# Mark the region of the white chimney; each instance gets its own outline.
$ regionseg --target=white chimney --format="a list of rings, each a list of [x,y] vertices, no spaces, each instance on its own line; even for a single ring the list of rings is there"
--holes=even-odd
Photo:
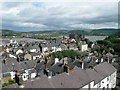
[[[115,59],[114,57],[112,60],[112,64],[115,60]]]
[[[63,60],[64,65],[67,64],[68,64],[68,58],[66,56]]]
[[[101,58],[101,64],[103,62],[103,58]]]
[[[98,59],[96,59],[96,63],[98,63]]]
[[[84,62],[82,60],[82,69],[84,69]]]
[[[59,62],[59,58],[55,58],[55,64]]]
[[[108,63],[110,63],[110,60],[108,55]]]
[[[52,77],[52,72],[51,72],[48,70],[47,69],[48,77],[50,80]]]

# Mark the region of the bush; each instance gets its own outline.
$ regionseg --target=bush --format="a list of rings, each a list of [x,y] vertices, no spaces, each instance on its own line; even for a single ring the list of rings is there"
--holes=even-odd
[[[52,58],[58,57],[59,58],[66,57],[75,58],[75,56],[79,56],[78,52],[77,52],[73,50],[64,50],[62,51],[58,51],[50,54],[48,55],[54,57]]]
[[[5,83],[1,86],[3,87],[11,85],[15,83],[15,80],[11,80],[11,78],[8,83]]]

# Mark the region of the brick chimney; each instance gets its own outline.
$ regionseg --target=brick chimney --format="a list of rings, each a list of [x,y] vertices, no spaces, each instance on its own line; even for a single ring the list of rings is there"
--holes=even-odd
[[[51,62],[51,57],[47,57],[47,63]]]
[[[15,79],[16,82],[20,87],[23,83],[22,75],[18,72],[20,71],[16,70]]]
[[[17,59],[17,61],[20,62],[20,58],[18,54]]]
[[[65,64],[64,68],[64,72],[65,72],[69,73],[70,71],[70,66],[69,68],[68,64]]]
[[[48,65],[45,65],[44,72],[45,75],[49,78],[53,77],[52,76],[52,72],[50,72],[47,66]]]

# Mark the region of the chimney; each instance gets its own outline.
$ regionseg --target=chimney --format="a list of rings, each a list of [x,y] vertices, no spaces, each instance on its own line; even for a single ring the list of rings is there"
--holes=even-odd
[[[77,56],[75,56],[75,60],[77,60]]]
[[[21,57],[17,56],[17,61],[20,62],[20,58]]]
[[[68,64],[65,64],[64,68],[64,72],[65,72],[69,73],[70,71],[70,66],[69,68]]]
[[[108,55],[107,60],[108,58],[108,63],[110,63],[110,59]]]
[[[52,71],[51,73],[48,69],[47,71],[47,75],[49,79],[52,77]]]
[[[82,62],[82,69],[84,69],[84,61],[80,61]]]
[[[16,83],[20,86],[18,87],[21,88],[24,86],[22,85],[23,83],[22,75],[18,72],[20,71],[16,70],[15,79]]]
[[[101,64],[103,62],[103,58],[101,58]]]
[[[59,58],[55,58],[55,63],[54,64],[58,63],[59,62]]]
[[[115,59],[114,57],[112,60],[112,64],[115,60]]]
[[[45,65],[44,74],[50,79],[52,76],[52,72],[50,72],[47,66],[48,65]]]
[[[63,60],[64,65],[67,64],[68,64],[68,58],[66,56]]]
[[[6,62],[6,59],[3,59],[3,63],[6,64],[7,60]]]
[[[47,63],[51,62],[51,57],[47,57]]]

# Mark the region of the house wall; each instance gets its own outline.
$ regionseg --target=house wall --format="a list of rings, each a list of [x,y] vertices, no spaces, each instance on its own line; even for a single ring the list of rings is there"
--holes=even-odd
[[[17,56],[19,53],[23,53],[23,51],[22,50],[18,50],[16,53]]]
[[[85,51],[88,50],[88,45],[86,43],[85,45],[81,45],[81,51]]]
[[[116,84],[117,72],[118,71],[114,72],[115,73],[111,74],[110,79],[110,85],[111,83],[110,87],[112,88],[115,88]]]
[[[37,74],[35,73],[31,73],[31,78],[35,78]]]
[[[93,81],[91,82],[90,83],[90,88],[94,88],[94,86],[95,82]]]
[[[48,47],[43,47],[42,49],[42,53],[46,53],[44,52],[48,51]]]
[[[24,57],[25,60],[29,59],[27,60],[32,60],[32,56],[30,54],[26,54]]]
[[[56,52],[56,47],[52,47],[51,46],[52,52]]]
[[[79,89],[80,90],[88,90],[89,86],[89,84],[86,85]]]
[[[11,75],[11,79],[14,79],[15,77],[15,72],[11,71],[10,73]]]
[[[28,79],[28,74],[27,73],[23,73],[22,76],[23,81],[29,80]]]
[[[30,49],[30,52],[36,52],[38,50],[34,49]]]
[[[38,55],[34,56],[33,55],[33,60],[36,60],[37,57],[40,58],[41,58],[41,55]]]
[[[116,72],[113,73],[102,80],[98,83],[94,85],[94,88],[98,88],[98,90],[101,90],[101,88],[115,88],[116,84]]]
[[[10,57],[16,58],[17,57],[11,54],[9,54],[9,58]]]
[[[59,47],[60,48],[56,48],[56,51],[61,51],[63,50]]]

